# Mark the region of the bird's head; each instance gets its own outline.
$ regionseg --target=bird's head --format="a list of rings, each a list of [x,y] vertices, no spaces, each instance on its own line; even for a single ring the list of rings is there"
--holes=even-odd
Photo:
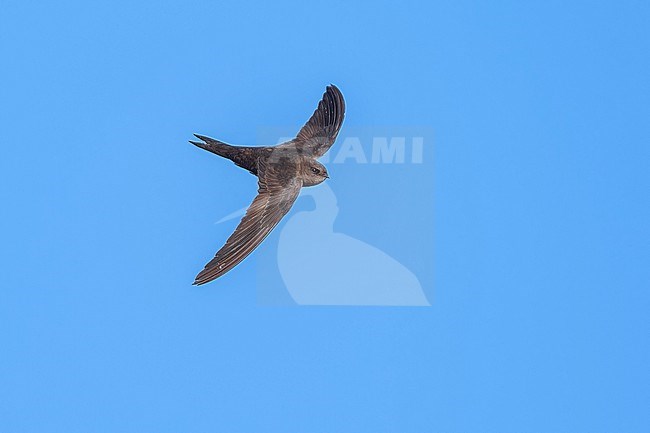
[[[327,170],[322,164],[315,160],[312,160],[303,165],[303,174],[302,172],[303,184],[305,186],[311,186],[319,184],[329,177]]]

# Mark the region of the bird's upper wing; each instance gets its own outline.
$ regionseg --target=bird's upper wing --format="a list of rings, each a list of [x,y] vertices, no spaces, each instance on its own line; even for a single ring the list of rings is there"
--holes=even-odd
[[[338,88],[333,85],[327,87],[322,99],[319,103],[317,108],[309,120],[302,128],[293,142],[300,152],[305,153],[316,158],[323,156],[332,145],[336,139],[344,119],[345,111],[345,102],[343,96]]]
[[[223,275],[239,263],[259,245],[290,209],[297,197],[302,186],[302,182],[286,170],[281,170],[279,166],[270,163],[266,164],[260,163],[258,174],[259,180],[258,194],[255,198],[233,234],[229,237],[225,245],[217,252],[215,256],[196,277],[194,284],[199,285],[209,282]]]

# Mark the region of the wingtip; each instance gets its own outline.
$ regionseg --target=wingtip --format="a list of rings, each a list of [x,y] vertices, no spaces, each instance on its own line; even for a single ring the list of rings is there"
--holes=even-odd
[[[330,90],[338,91],[340,94],[340,90],[335,84],[331,83],[325,88],[329,91]]]
[[[215,275],[212,275],[212,274],[208,268],[206,268],[200,272],[197,275],[194,280],[193,285],[198,286],[200,286],[210,282],[214,280],[220,276],[219,274]]]
[[[331,84],[326,87],[326,90],[325,95],[329,95],[330,98],[334,99],[335,103],[341,106],[344,113],[345,109],[345,101],[342,93],[340,89],[335,85],[331,83]]]

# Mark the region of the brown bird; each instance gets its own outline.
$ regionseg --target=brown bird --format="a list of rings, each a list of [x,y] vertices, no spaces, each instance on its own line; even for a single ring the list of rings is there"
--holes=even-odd
[[[247,146],[234,146],[197,134],[193,134],[202,142],[190,141],[194,145],[231,160],[237,165],[244,168],[258,177],[258,194],[247,210],[245,215],[233,233],[215,256],[195,278],[194,285],[202,285],[223,275],[247,257],[266,237],[290,209],[298,196],[301,188],[319,184],[329,177],[326,168],[315,159],[323,156],[335,141],[344,119],[345,105],[343,96],[336,86],[329,85],[316,110],[294,139],[276,146],[251,147]]]

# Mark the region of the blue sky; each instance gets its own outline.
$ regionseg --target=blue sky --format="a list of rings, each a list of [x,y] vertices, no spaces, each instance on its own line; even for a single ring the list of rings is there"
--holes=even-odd
[[[649,307],[650,75],[648,20],[650,9],[644,2],[331,2],[232,2],[49,2],[0,1],[0,216],[0,432],[212,432],[216,431],[393,432],[646,432],[650,423],[648,316]],[[358,193],[354,207],[340,203],[340,229],[430,272],[423,280],[431,308],[259,306],[258,267],[268,265],[268,254],[254,255],[219,281],[197,289],[189,284],[233,227],[213,222],[250,202],[256,184],[249,174],[186,143],[194,131],[243,145],[257,143],[261,128],[303,124],[329,82],[341,87],[349,107],[344,128],[432,128],[434,150],[416,187],[407,181],[396,202]],[[400,172],[333,164],[330,186],[352,202],[366,173],[380,185],[393,185]],[[368,223],[368,213],[384,209],[389,227]],[[416,243],[418,232],[433,241]]]

